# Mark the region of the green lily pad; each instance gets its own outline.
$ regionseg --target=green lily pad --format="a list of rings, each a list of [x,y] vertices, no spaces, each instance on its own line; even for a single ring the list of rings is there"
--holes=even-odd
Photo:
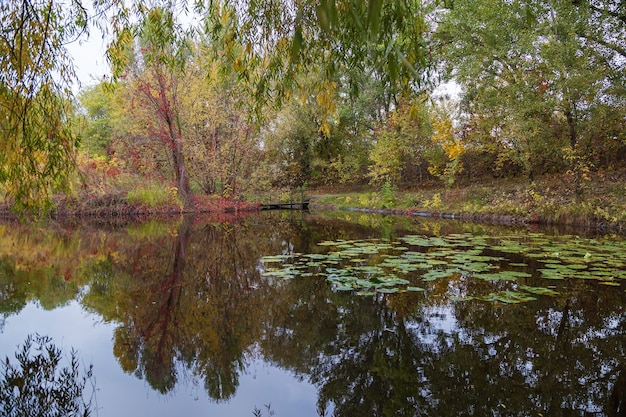
[[[460,276],[465,280],[489,280],[502,291],[486,295],[468,294],[457,300],[477,300],[508,303],[532,301],[534,297],[544,295],[555,296],[558,292],[544,287],[518,284],[521,279],[526,284],[537,278],[555,280],[572,279],[600,281],[602,285],[617,286],[621,284],[617,280],[626,279],[626,245],[622,242],[605,242],[600,239],[588,240],[573,236],[545,236],[539,233],[529,233],[522,236],[513,235],[498,237],[485,236],[464,233],[445,236],[406,235],[395,241],[387,239],[340,240],[319,242],[317,253],[303,254],[282,254],[263,257],[259,260],[268,267],[276,264],[279,268],[268,268],[260,273],[264,276],[291,279],[298,277],[325,278],[335,291],[353,291],[357,294],[393,293],[425,290],[411,285],[418,280],[425,282]],[[541,264],[539,269],[532,270],[531,265]]]
[[[521,285],[518,289],[534,294],[538,295],[542,295],[555,296],[559,293],[551,289],[543,287],[536,287]]]

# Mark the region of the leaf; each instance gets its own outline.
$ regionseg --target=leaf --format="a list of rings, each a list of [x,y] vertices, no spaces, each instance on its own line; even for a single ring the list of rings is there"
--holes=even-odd
[[[621,284],[617,282],[611,281],[603,281],[599,283],[602,285],[618,287],[622,285]]]
[[[539,295],[543,295],[554,296],[558,295],[558,292],[554,291],[554,290],[543,287],[535,287],[523,285],[522,284],[519,288],[524,291],[534,294]]]
[[[291,50],[291,61],[295,62],[299,61],[300,52],[303,48],[303,44],[304,42],[302,33],[302,29],[301,25],[297,25],[294,31]]]
[[[377,37],[380,31],[381,13],[383,0],[369,0],[368,5],[368,26],[370,29],[370,38],[373,39]]]

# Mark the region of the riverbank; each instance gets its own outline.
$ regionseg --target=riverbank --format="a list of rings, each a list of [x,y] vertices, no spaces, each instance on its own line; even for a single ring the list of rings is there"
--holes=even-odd
[[[544,176],[531,182],[516,178],[483,181],[446,188],[435,182],[423,184],[418,189],[414,185],[353,188],[328,188],[309,190],[305,196],[310,199],[310,209],[335,209],[440,218],[447,218],[501,224],[533,224],[560,225],[607,231],[626,231],[626,170],[589,174],[578,193],[572,178],[567,175]],[[197,213],[241,213],[258,211],[261,203],[249,202],[203,195],[195,196],[192,206],[184,208],[175,197],[169,196],[160,199],[134,198],[130,192],[125,192],[102,193],[95,195],[86,193],[71,197],[57,196],[53,200],[54,209],[49,213],[52,218],[114,218],[118,217],[133,218],[158,217]],[[10,205],[6,203],[0,207],[0,218],[16,217],[10,210]],[[156,193],[152,191],[146,196],[151,197]],[[262,196],[255,199],[261,201]]]
[[[341,209],[421,216],[451,218],[505,224],[531,224],[564,225],[600,230],[626,231],[626,170],[590,174],[577,194],[572,177],[567,175],[545,176],[532,181],[522,182],[520,178],[496,180],[442,189],[435,184],[419,189],[409,187],[397,188],[384,186],[376,190],[321,189],[311,192],[311,208]]]
[[[194,196],[192,204],[188,207],[184,207],[175,201],[163,201],[156,204],[149,204],[139,201],[134,201],[125,194],[121,193],[113,193],[96,196],[84,195],[73,197],[58,195],[52,200],[53,208],[45,215],[55,219],[70,218],[93,218],[110,219],[122,217],[127,219],[142,218],[169,217],[190,214],[223,213],[232,214],[258,211],[261,203],[248,202],[236,200],[206,196]],[[6,202],[0,206],[0,217],[7,219],[13,218],[17,219],[18,215],[11,210],[11,205]],[[32,215],[30,212],[24,215]]]

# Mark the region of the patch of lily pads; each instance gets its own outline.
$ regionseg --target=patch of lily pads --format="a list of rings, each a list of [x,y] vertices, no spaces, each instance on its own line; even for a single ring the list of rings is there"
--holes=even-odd
[[[535,300],[539,296],[555,296],[557,292],[549,288],[551,280],[584,279],[597,281],[603,285],[620,286],[620,281],[626,278],[626,245],[619,241],[583,239],[575,236],[549,236],[541,234],[496,237],[467,234],[454,234],[434,237],[416,235],[404,236],[394,241],[382,239],[322,241],[318,243],[318,253],[263,256],[261,262],[263,275],[287,280],[305,276],[320,276],[325,278],[335,291],[348,291],[363,295],[408,292],[423,292],[430,282],[445,279],[479,280],[494,285],[494,291],[487,294],[468,295],[455,301],[478,300],[511,304]],[[546,286],[525,285],[544,281]]]

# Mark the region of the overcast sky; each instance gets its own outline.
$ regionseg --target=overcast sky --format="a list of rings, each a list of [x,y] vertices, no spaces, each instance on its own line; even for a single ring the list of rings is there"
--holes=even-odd
[[[68,50],[73,57],[77,75],[81,85],[80,88],[95,84],[101,80],[105,75],[110,75],[110,70],[105,57],[106,43],[97,29],[92,29],[89,38],[74,42],[68,45]],[[75,91],[79,91],[79,86],[75,86]]]

